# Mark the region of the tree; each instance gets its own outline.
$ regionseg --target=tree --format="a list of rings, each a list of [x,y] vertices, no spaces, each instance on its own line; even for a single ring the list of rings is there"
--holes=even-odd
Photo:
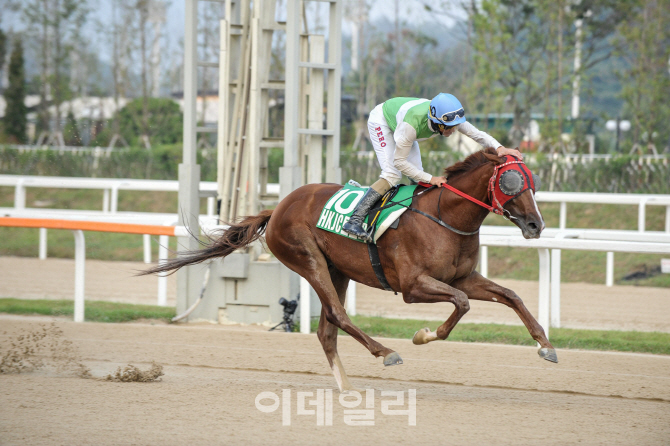
[[[469,107],[488,113],[496,109],[510,108],[514,116],[512,135],[513,145],[520,143],[529,124],[531,109],[540,104],[545,95],[545,80],[543,74],[547,72],[549,48],[555,38],[548,32],[551,15],[550,5],[543,1],[529,0],[514,1],[508,0],[485,0],[478,4],[473,1],[470,10],[470,18],[473,22],[474,71],[479,80],[475,85],[486,93],[474,105]]]
[[[115,106],[115,110],[120,110],[120,99],[127,96],[130,82],[129,75],[128,64],[132,50],[132,48],[128,41],[128,36],[129,32],[127,28],[132,22],[131,18],[133,12],[131,8],[130,0],[121,0],[112,2],[111,33],[107,33],[108,41],[112,47],[112,67],[113,93]],[[125,146],[129,145],[120,134],[119,112],[113,114],[111,130],[111,137],[109,141],[109,147],[114,147],[118,142]],[[122,10],[119,18],[118,9]]]
[[[122,0],[121,5],[124,21],[122,28],[122,34],[127,33],[129,28],[139,36],[138,46],[123,42],[120,49],[127,52],[129,56],[138,58],[139,71],[142,106],[137,112],[133,119],[138,121],[137,127],[141,129],[141,140],[146,149],[151,149],[150,137],[152,133],[149,120],[150,116],[150,99],[152,92],[152,85],[149,78],[151,76],[155,85],[157,73],[154,69],[158,69],[160,62],[160,39],[161,27],[165,17],[165,3],[160,0],[133,0],[129,3]]]
[[[7,37],[1,28],[0,31],[0,92],[3,86],[2,83],[2,76],[4,68],[5,63],[6,51]]]
[[[69,146],[81,146],[82,142],[78,128],[76,120],[72,111],[70,110],[67,115],[66,120],[65,126],[63,131],[65,144]]]
[[[182,141],[183,118],[178,104],[171,99],[161,98],[148,98],[147,111],[148,109],[148,115],[147,119],[149,132],[148,136],[157,144],[168,144]],[[119,119],[121,135],[132,145],[138,144],[142,139],[144,132],[141,121],[136,118],[141,115],[143,107],[143,98],[138,98],[129,103],[119,111]]]
[[[50,130],[48,107],[50,98],[56,110],[54,130],[48,140],[62,144],[61,119],[61,104],[69,98],[67,68],[67,62],[78,35],[81,31],[88,15],[88,0],[28,0],[22,3],[24,20],[27,26],[27,31],[37,42],[41,75],[40,103],[38,107],[38,128],[42,133]]]
[[[670,56],[670,0],[638,0],[633,11],[628,20],[621,26],[619,42],[620,51],[627,62],[628,69],[619,74],[625,80],[621,94],[625,102],[626,111],[632,118],[634,143],[642,143],[655,150],[657,145],[665,146],[670,134],[667,124],[670,120],[670,107],[668,107],[668,92],[670,92],[670,76],[668,63]]]
[[[18,143],[26,143],[27,109],[25,102],[25,91],[26,87],[24,65],[23,48],[21,40],[16,39],[9,61],[9,84],[4,94],[7,105],[4,120],[4,132],[10,139]]]
[[[571,82],[576,94],[581,74],[612,55],[609,40],[630,9],[628,3],[622,0],[586,0],[576,1],[560,0],[556,1],[542,0],[471,0],[469,11],[474,33],[472,40],[474,53],[473,64],[475,80],[473,87],[486,93],[474,108],[483,111],[493,104],[500,109],[510,110],[514,113],[513,142],[519,143],[528,127],[531,112],[544,103],[545,116],[557,116],[555,133],[556,138],[563,130],[562,120],[569,108],[564,106],[564,95],[568,92]],[[567,69],[569,57],[574,56],[576,41],[580,49],[579,60],[572,73]]]

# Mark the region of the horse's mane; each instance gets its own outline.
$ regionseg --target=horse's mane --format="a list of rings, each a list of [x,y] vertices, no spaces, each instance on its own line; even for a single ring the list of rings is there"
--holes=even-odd
[[[497,155],[496,149],[490,148],[486,148],[470,155],[464,160],[446,168],[444,171],[445,177],[449,178],[453,178],[457,176],[471,171],[491,161],[490,159],[486,157],[486,154],[493,155]]]

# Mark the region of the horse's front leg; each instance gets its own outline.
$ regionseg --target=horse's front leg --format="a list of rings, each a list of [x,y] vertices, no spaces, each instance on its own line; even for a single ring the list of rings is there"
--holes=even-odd
[[[440,339],[445,340],[457,323],[469,309],[468,297],[466,293],[427,275],[421,275],[407,285],[407,291],[403,291],[403,298],[406,303],[424,303],[447,302],[453,303],[456,308],[449,318],[433,333],[427,328],[417,331],[413,338],[413,343],[419,345]]]
[[[518,315],[528,330],[531,335],[541,346],[538,353],[542,358],[552,362],[558,362],[556,352],[552,345],[549,341],[543,329],[526,307],[520,297],[513,291],[503,287],[483,277],[475,271],[468,276],[462,279],[455,281],[452,285],[467,294],[470,299],[495,302],[501,303],[513,309]]]

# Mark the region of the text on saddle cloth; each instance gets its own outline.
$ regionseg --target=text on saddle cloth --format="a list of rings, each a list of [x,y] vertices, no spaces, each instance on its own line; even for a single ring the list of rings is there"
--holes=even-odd
[[[365,194],[368,188],[357,187],[348,183],[327,201],[321,213],[316,227],[358,241],[363,241],[343,231],[342,226],[351,216],[356,206]],[[364,229],[368,229],[371,216],[376,229],[373,239],[375,243],[386,231],[407,209],[410,204],[416,186],[403,186],[396,189],[396,194],[392,198],[392,202],[401,204],[392,205],[388,194],[383,195],[382,202],[378,202],[370,214],[366,218],[363,224]]]

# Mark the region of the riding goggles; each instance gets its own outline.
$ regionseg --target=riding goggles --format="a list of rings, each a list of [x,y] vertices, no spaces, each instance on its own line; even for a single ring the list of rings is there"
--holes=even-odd
[[[455,111],[445,113],[439,118],[434,115],[435,111],[435,107],[430,107],[430,118],[446,123],[454,121],[458,117],[462,117],[465,115],[464,108],[461,108]]]

